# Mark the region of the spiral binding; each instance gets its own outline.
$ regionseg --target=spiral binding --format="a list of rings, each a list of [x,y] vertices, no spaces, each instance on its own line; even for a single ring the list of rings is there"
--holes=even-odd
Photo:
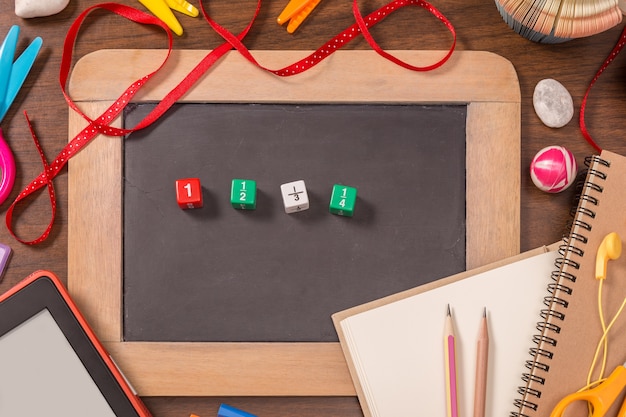
[[[540,317],[544,320],[537,323],[536,327],[539,333],[533,336],[532,341],[534,346],[529,349],[530,359],[525,362],[525,367],[531,371],[522,375],[521,380],[527,384],[518,388],[518,393],[522,395],[522,399],[516,399],[513,404],[518,410],[510,413],[510,417],[531,417],[521,411],[525,409],[537,412],[538,405],[534,400],[541,397],[541,390],[535,387],[545,385],[545,379],[540,373],[548,373],[553,353],[550,348],[556,346],[558,336],[563,325],[555,324],[564,322],[569,304],[568,299],[572,292],[572,284],[576,282],[575,272],[580,268],[580,263],[576,259],[582,258],[585,253],[585,246],[588,240],[584,233],[592,231],[592,222],[596,214],[593,207],[598,205],[599,200],[589,192],[603,193],[603,187],[602,182],[606,180],[607,175],[601,168],[610,168],[610,162],[597,156],[585,157],[586,170],[581,172],[576,183],[576,193],[571,213],[572,220],[566,225],[567,229],[558,250],[559,257],[555,261],[555,269],[551,274],[551,281],[547,287],[548,295],[544,297],[543,303],[547,308],[540,310]]]

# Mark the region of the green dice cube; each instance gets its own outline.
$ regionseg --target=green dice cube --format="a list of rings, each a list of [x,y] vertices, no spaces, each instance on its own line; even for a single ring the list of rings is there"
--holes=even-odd
[[[231,185],[231,204],[235,209],[250,210],[256,209],[256,181],[245,179],[233,179]]]
[[[329,211],[333,214],[350,217],[353,217],[357,194],[357,189],[353,187],[337,184],[333,185],[333,186],[329,208]]]

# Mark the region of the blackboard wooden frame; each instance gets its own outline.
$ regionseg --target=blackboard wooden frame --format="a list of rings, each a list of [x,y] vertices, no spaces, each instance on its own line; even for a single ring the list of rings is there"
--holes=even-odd
[[[122,331],[122,194],[123,139],[98,138],[69,162],[68,288],[71,294],[108,350],[142,396],[266,395],[356,395],[339,343],[222,343],[124,342]],[[457,51],[442,68],[428,72],[412,72],[388,62],[372,51],[339,51],[313,69],[297,76],[280,78],[254,67],[236,52],[230,52],[180,100],[192,102],[369,103],[467,104],[467,174],[466,178],[467,234],[467,269],[473,268],[519,253],[520,195],[520,91],[516,72],[510,62],[492,53],[473,51]],[[69,86],[70,96],[91,117],[99,116],[131,82],[152,71],[165,55],[164,50],[101,50],[83,57],[75,66]],[[165,68],[134,98],[137,102],[159,100],[205,55],[207,51],[178,50],[173,52]],[[306,51],[255,51],[255,55],[262,64],[272,68],[279,68],[306,56]],[[416,65],[425,65],[437,61],[445,51],[393,51],[396,55]],[[84,119],[71,111],[68,131],[71,140],[85,125]]]

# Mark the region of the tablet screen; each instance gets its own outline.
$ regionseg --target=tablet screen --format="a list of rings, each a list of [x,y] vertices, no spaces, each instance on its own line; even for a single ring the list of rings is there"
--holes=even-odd
[[[0,369],[3,376],[0,380],[0,416],[48,416],[83,417],[87,415],[94,417],[115,417],[114,413],[102,395],[48,310],[44,309],[0,338]]]
[[[119,371],[71,299],[60,280],[49,271],[37,271],[0,297],[0,416],[39,417],[149,417],[150,414],[127,381]]]

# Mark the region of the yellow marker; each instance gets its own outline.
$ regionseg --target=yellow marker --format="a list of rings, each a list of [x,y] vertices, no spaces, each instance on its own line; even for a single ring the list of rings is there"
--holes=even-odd
[[[173,32],[179,36],[183,35],[183,29],[182,27],[174,15],[172,9],[192,17],[196,17],[199,13],[197,8],[196,8],[185,0],[138,0],[158,18],[164,22]]]
[[[322,0],[291,0],[278,17],[277,22],[281,25],[288,21],[287,31],[292,34],[319,3]]]
[[[621,240],[618,234],[613,232],[605,236],[605,237],[599,246],[597,253],[595,275],[596,279],[605,279],[608,261],[609,259],[614,260],[620,257],[622,249],[622,245]]]

